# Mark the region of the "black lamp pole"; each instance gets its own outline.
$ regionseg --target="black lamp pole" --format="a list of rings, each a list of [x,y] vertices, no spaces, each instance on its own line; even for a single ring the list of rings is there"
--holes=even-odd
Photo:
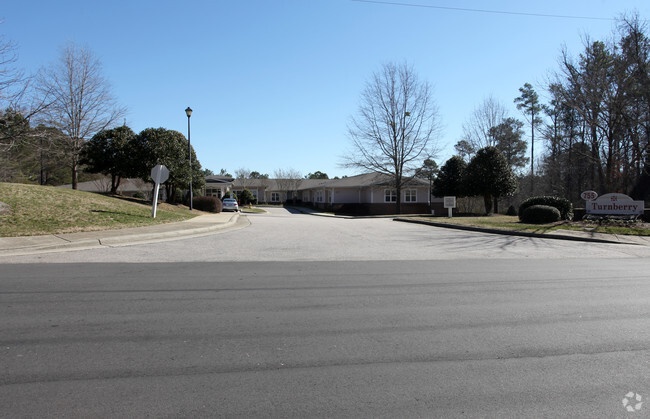
[[[190,204],[190,210],[193,210],[193,200],[192,177],[192,162],[191,153],[190,130],[190,118],[193,110],[189,107],[185,110],[188,120],[188,148],[189,170],[190,168],[189,174],[190,178],[189,182]]]

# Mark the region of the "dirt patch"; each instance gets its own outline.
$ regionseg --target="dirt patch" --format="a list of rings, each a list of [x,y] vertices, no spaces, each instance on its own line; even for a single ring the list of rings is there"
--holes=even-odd
[[[626,227],[641,230],[650,230],[650,223],[641,221],[633,221],[611,220],[603,220],[601,221],[581,221],[559,222],[558,225],[568,225],[582,227],[586,229],[593,227],[599,226],[622,227]]]
[[[2,202],[0,202],[0,214],[2,214],[7,213],[11,211],[11,207],[9,205]]]

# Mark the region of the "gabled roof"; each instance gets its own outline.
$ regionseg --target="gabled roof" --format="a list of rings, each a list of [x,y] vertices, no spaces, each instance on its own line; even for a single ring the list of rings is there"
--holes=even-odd
[[[233,183],[234,179],[230,177],[216,175],[212,175],[210,176],[206,176],[205,178],[206,184],[226,184]]]
[[[339,179],[299,179],[293,180],[271,179],[235,179],[233,182],[233,188],[237,189],[245,187],[248,188],[265,188],[268,190],[278,190],[287,189],[287,186],[282,186],[284,182],[291,185],[291,189],[301,190],[318,189],[347,188],[359,188],[379,186],[390,186],[392,183],[392,178],[388,175],[377,173],[368,173]],[[420,179],[413,179],[407,184],[414,186],[428,186],[428,182]]]
[[[344,178],[331,180],[326,185],[327,188],[354,188],[365,187],[386,186],[390,186],[394,185],[392,176],[374,172],[376,173],[368,173]],[[415,178],[405,183],[410,186],[428,186],[428,182],[417,178]]]
[[[342,188],[367,187],[383,185],[387,185],[391,182],[388,176],[378,173],[367,173],[359,175],[337,179],[330,180],[327,185],[328,188]]]
[[[151,191],[153,187],[153,183],[149,182],[145,182],[137,178],[122,178],[117,192],[130,193],[140,191]],[[83,182],[79,182],[77,186],[78,190],[82,191],[100,193],[106,193],[110,192],[111,186],[111,180],[107,176],[96,180]],[[73,185],[69,184],[61,185],[57,188],[71,189]]]

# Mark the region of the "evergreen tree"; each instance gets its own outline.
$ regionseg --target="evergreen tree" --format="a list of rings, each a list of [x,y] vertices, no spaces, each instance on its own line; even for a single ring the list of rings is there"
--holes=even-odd
[[[492,213],[494,199],[494,211],[498,213],[498,199],[499,197],[512,195],[516,189],[517,185],[516,179],[503,154],[496,147],[490,146],[478,151],[467,166],[463,175],[463,182],[467,195],[472,196],[483,196],[486,214]]]
[[[111,193],[116,194],[122,179],[136,174],[138,162],[135,158],[135,134],[128,126],[121,126],[113,129],[101,131],[93,136],[85,145],[81,154],[80,163],[87,166],[85,170],[91,173],[101,173],[111,177]]]
[[[527,145],[526,141],[522,140],[523,133],[522,129],[523,123],[513,118],[507,118],[501,123],[489,130],[489,135],[493,138],[497,148],[504,156],[509,166],[513,171],[525,167],[529,159],[524,156],[527,150]]]
[[[433,195],[438,197],[453,196],[462,197],[466,195],[463,188],[463,177],[467,164],[463,159],[458,156],[453,156],[443,164],[436,178],[433,183]]]

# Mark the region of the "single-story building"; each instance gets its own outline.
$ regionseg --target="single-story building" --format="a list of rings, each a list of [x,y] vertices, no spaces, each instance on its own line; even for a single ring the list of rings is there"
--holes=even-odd
[[[154,184],[150,182],[145,182],[137,178],[122,178],[117,190],[118,194],[131,197],[137,194],[141,194],[148,199],[152,199]],[[77,186],[78,190],[87,192],[102,193],[106,194],[111,192],[111,181],[110,177],[102,177],[92,181],[79,182]],[[166,193],[165,188],[161,187],[160,190],[160,200],[166,200]],[[71,189],[73,185],[69,184],[57,186],[61,188]]]
[[[206,176],[205,185],[201,194],[221,198],[230,192],[239,195],[245,189],[249,190],[258,202],[264,204],[282,204],[286,202],[309,205],[313,207],[333,212],[358,215],[396,214],[396,191],[389,176],[377,173],[369,173],[338,179],[237,179],[221,176]],[[443,199],[430,196],[428,181],[421,179],[413,179],[401,189],[401,209],[403,214],[429,214],[432,210],[437,214],[447,213],[443,206]],[[118,190],[123,195],[132,196],[138,191],[150,198],[154,185],[137,179],[123,179]],[[79,183],[78,190],[105,193],[110,191],[110,178],[95,181]],[[161,194],[166,189],[161,188]]]
[[[370,173],[339,179],[233,179],[231,189],[234,194],[240,193],[247,188],[260,203],[277,203],[292,202],[306,204],[325,210],[341,213],[363,215],[395,214],[396,210],[396,190],[391,184],[391,180],[389,176],[377,173]],[[429,214],[432,209],[438,213],[443,213],[443,200],[438,198],[431,199],[428,181],[420,179],[413,179],[401,189],[401,205],[402,213],[414,213]]]
[[[233,178],[224,176],[212,175],[214,176],[205,176],[205,184],[202,195],[207,196],[212,196],[220,198],[231,192],[234,180]]]

